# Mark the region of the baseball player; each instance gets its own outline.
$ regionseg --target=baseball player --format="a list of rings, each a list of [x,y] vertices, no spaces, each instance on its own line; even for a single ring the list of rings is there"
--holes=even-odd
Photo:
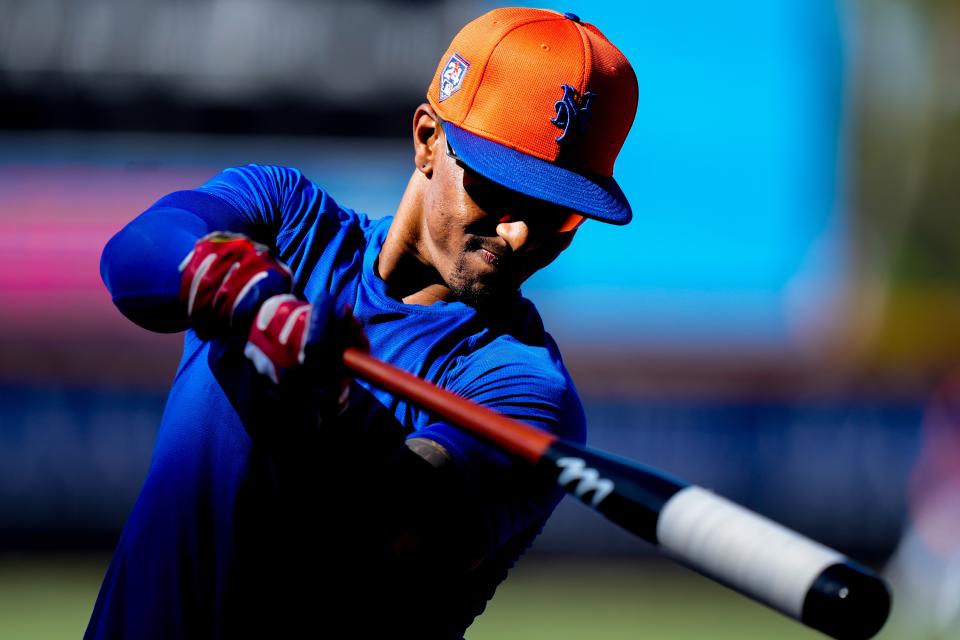
[[[633,214],[611,173],[636,111],[637,83],[628,61],[597,29],[574,15],[534,9],[497,9],[464,26],[443,56],[413,121],[414,170],[395,215],[376,220],[351,210],[295,169],[256,165],[227,169],[200,187],[166,195],[114,236],[104,249],[100,271],[116,305],[129,319],[154,332],[186,331],[183,357],[173,383],[146,482],[124,529],[87,629],[86,638],[275,637],[314,636],[460,638],[517,559],[533,540],[563,494],[510,457],[399,398],[348,377],[340,354],[353,345],[462,396],[577,442],[585,440],[584,411],[557,347],[519,286],[568,247],[585,219],[625,225]]]

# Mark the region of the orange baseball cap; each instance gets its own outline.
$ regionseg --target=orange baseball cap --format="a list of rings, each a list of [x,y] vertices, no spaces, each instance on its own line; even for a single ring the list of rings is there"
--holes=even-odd
[[[426,98],[444,123],[444,131],[454,152],[471,170],[510,189],[577,211],[588,217],[615,224],[627,224],[633,216],[630,206],[613,176],[614,163],[633,122],[637,107],[638,91],[636,76],[626,57],[596,28],[573,14],[526,8],[504,8],[491,11],[469,23],[457,34],[440,61]]]

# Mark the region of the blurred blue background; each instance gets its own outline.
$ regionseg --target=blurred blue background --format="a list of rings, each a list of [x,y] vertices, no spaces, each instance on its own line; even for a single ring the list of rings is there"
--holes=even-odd
[[[831,2],[761,2],[740,0],[730,3],[691,2],[661,3],[567,3],[569,9],[605,28],[605,34],[625,52],[640,79],[640,99],[635,125],[616,166],[616,174],[636,212],[635,221],[626,230],[595,223],[583,228],[571,250],[551,269],[543,271],[534,285],[562,331],[578,341],[620,349],[624,343],[688,346],[723,341],[784,349],[804,339],[793,330],[798,314],[828,307],[846,275],[841,124],[844,113],[844,52],[838,8]],[[564,313],[573,304],[580,310],[577,314]]]
[[[887,571],[908,593],[907,637],[956,631],[960,597],[936,586],[958,579],[959,544],[943,543],[944,531],[960,531],[960,438],[953,373],[960,358],[960,238],[955,220],[958,198],[960,8],[950,2],[800,0],[691,2],[568,2],[558,7],[600,27],[633,63],[641,87],[637,118],[614,172],[634,207],[634,221],[625,228],[587,222],[568,251],[524,286],[564,353],[587,409],[590,443],[699,483]],[[279,2],[206,0],[190,3],[0,0],[0,471],[0,550],[9,558],[25,552],[110,552],[143,480],[166,395],[179,357],[180,337],[149,334],[121,318],[98,278],[99,251],[112,234],[161,195],[200,184],[224,167],[251,162],[296,165],[345,205],[378,217],[393,213],[413,166],[409,123],[444,48],[462,24],[497,4],[462,1]],[[529,555],[533,558],[648,558],[651,549],[571,501],[565,501]]]

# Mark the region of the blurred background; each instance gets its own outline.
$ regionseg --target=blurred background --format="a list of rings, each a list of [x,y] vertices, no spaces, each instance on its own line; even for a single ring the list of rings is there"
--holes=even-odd
[[[884,571],[895,587],[895,613],[880,638],[960,638],[960,140],[960,4],[953,0],[689,0],[621,3],[571,0],[558,7],[599,26],[633,63],[641,89],[636,122],[615,169],[633,206],[636,219],[625,228],[587,222],[568,251],[524,288],[559,343],[586,405],[590,444],[658,467],[716,491]],[[149,334],[122,318],[98,278],[99,253],[109,237],[163,194],[199,185],[224,167],[252,162],[296,165],[345,205],[375,217],[392,214],[412,169],[410,122],[445,47],[461,25],[498,4],[464,0],[369,0],[350,2],[291,0],[0,0],[0,638],[80,637],[122,526],[143,481],[165,398],[180,355],[181,336]],[[656,557],[651,548],[568,499],[469,632],[469,638],[808,638],[817,634]]]

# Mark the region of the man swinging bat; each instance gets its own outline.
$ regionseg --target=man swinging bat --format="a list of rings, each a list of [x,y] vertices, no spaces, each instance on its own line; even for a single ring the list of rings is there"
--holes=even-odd
[[[563,491],[519,462],[399,396],[350,378],[340,359],[346,347],[357,347],[450,391],[574,443],[586,439],[582,406],[555,344],[519,286],[568,247],[585,218],[620,225],[630,222],[631,210],[613,176],[613,166],[634,118],[638,98],[635,74],[623,54],[594,27],[574,15],[531,9],[497,9],[464,26],[444,53],[422,104],[413,115],[414,170],[395,215],[377,220],[351,210],[295,169],[254,165],[226,170],[202,186],[163,197],[113,237],[104,250],[100,271],[117,307],[147,330],[186,331],[183,356],[172,387],[147,478],[122,535],[87,629],[86,638],[262,637],[320,636],[346,626],[351,637],[460,638],[558,503]]]

